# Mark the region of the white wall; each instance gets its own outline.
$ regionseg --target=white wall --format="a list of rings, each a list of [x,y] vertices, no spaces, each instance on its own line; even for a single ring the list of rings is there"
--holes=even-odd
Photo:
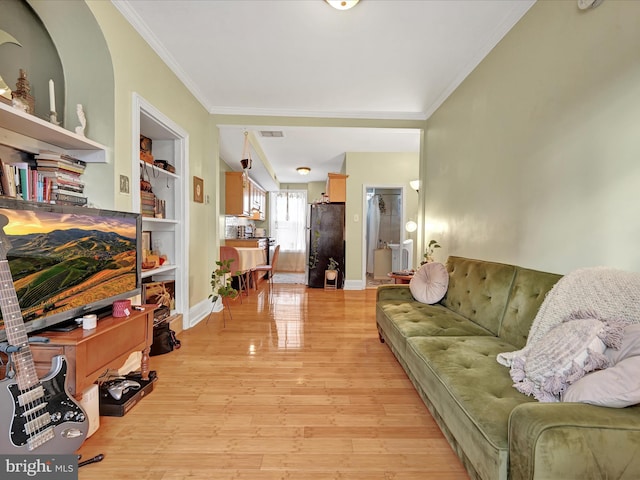
[[[450,254],[507,262],[562,274],[581,266],[606,265],[640,272],[640,249],[636,246],[640,235],[640,2],[608,0],[595,10],[579,11],[574,2],[538,2],[428,121],[422,176],[425,185],[425,237],[440,238],[443,249],[439,254],[443,259]]]

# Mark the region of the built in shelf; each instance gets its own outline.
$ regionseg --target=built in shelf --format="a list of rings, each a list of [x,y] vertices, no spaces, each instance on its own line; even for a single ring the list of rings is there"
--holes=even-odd
[[[0,143],[4,143],[10,146],[36,154],[46,150],[50,150],[68,153],[87,162],[96,163],[106,163],[106,147],[92,140],[8,105],[0,102]]]
[[[142,216],[142,221],[144,222],[148,222],[158,224],[178,224],[179,222],[180,221],[174,219],[160,218]]]
[[[143,161],[140,160],[141,170],[146,169],[151,171],[151,175],[155,178],[165,176],[171,178],[178,179],[179,175],[177,174]]]
[[[177,267],[177,265],[164,265],[159,267],[147,270],[143,270],[141,274],[141,278],[145,278],[160,274],[169,272],[173,272]]]

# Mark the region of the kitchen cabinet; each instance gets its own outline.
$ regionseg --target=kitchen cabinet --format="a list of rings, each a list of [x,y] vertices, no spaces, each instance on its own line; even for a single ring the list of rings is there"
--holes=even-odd
[[[243,172],[225,172],[225,214],[243,217],[247,217],[253,220],[264,220],[266,207],[266,192]]]
[[[342,203],[346,202],[346,180],[349,175],[333,173],[328,173],[328,176],[326,184],[326,194],[328,197],[330,203]]]
[[[250,190],[248,178],[244,172],[225,172],[225,212],[227,215],[242,216],[248,216],[250,209]]]

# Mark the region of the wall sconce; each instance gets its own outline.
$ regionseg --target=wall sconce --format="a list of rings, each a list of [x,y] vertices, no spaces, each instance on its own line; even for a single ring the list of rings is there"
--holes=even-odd
[[[410,187],[417,192],[419,192],[420,184],[421,183],[419,179],[415,179],[417,180],[411,180],[409,183]]]
[[[309,167],[298,167],[296,170],[300,175],[305,176],[309,174],[311,170]]]
[[[405,224],[405,230],[410,233],[412,233],[416,231],[418,227],[417,223],[415,221],[411,220]]]

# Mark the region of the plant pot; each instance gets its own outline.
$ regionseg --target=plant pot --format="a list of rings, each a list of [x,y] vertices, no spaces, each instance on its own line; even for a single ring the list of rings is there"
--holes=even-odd
[[[332,281],[334,281],[337,277],[337,270],[327,270],[326,273],[326,279]]]

